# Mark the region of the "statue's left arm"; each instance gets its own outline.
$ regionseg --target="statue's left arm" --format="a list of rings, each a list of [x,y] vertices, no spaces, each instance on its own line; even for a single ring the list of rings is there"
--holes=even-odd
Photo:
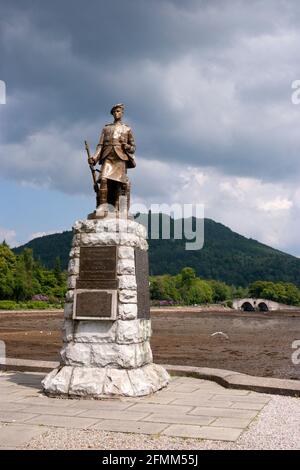
[[[134,154],[136,149],[136,147],[134,137],[131,129],[129,129],[127,138],[127,142],[124,146],[127,153]]]

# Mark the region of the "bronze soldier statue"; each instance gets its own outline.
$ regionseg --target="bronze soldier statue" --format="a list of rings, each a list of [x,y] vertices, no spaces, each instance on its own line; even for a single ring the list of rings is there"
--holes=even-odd
[[[106,125],[103,129],[94,155],[88,159],[89,164],[93,166],[98,163],[102,164],[99,179],[95,180],[96,184],[95,187],[98,188],[97,201],[97,206],[99,206],[103,216],[107,215],[107,204],[113,206],[117,212],[120,210],[119,202],[121,196],[126,196],[127,200],[127,210],[129,210],[130,198],[130,183],[127,174],[127,168],[133,168],[136,166],[134,153],[136,148],[132,131],[130,127],[122,122],[124,108],[124,104],[117,104],[112,107],[111,112],[114,118],[114,122]],[[100,183],[100,190],[98,185]]]

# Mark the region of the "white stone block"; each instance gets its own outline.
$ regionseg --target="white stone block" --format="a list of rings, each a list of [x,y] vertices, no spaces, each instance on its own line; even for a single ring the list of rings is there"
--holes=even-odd
[[[137,288],[136,279],[134,275],[122,275],[118,276],[119,280],[119,289],[124,289],[128,290],[135,289]]]
[[[134,248],[125,246],[122,246],[118,247],[118,255],[119,259],[127,259],[134,260]]]
[[[106,374],[106,370],[101,368],[81,367],[74,367],[73,374],[70,385],[69,394],[72,395],[87,397],[100,396],[103,392],[103,387],[105,380]]]
[[[143,250],[143,251],[147,251],[148,249],[148,242],[144,239],[142,239],[140,238],[139,248]]]
[[[79,258],[80,254],[80,248],[78,247],[73,247],[75,248],[71,248],[71,250],[69,254],[69,257],[70,259],[75,258]]]
[[[170,377],[167,371],[161,366],[157,364],[151,364],[151,368],[150,366],[146,366],[146,371],[149,376],[149,377],[153,377],[153,384],[155,379],[155,373],[162,387],[164,387],[169,383],[170,379]],[[156,381],[157,383],[157,378]]]
[[[153,357],[152,352],[149,341],[144,341],[144,342],[136,344],[136,359],[137,367],[143,366],[145,364],[152,363],[153,361]]]
[[[90,344],[84,343],[78,343],[70,342],[65,345],[62,350],[61,353],[62,358],[66,365],[83,365],[90,366],[91,358],[91,348]]]
[[[62,330],[63,334],[63,341],[65,342],[69,342],[73,340],[74,328],[74,321],[69,319],[65,319],[64,321]]]
[[[139,237],[134,234],[130,233],[125,233],[121,232],[120,235],[120,244],[124,246],[137,247],[139,247],[140,244]]]
[[[118,311],[118,317],[122,320],[132,320],[136,318],[137,316],[137,304],[131,303],[124,304],[126,303],[122,304],[119,304]]]
[[[80,232],[82,229],[83,221],[79,220],[75,222],[73,226],[73,231],[76,233]]]
[[[75,275],[70,275],[69,277],[68,275],[67,285],[68,289],[75,289],[76,285],[77,276]]]
[[[120,274],[127,274],[134,275],[135,273],[135,265],[134,260],[126,259],[120,259],[117,264],[117,273]]]
[[[117,329],[116,342],[119,344],[124,344],[139,343],[144,341],[144,330],[140,320],[133,320],[129,321],[125,320],[117,320]]]
[[[113,245],[117,245],[119,242],[119,234],[117,233],[108,233],[103,232],[99,233],[82,233],[81,236],[81,242],[82,246],[90,246]]]
[[[151,321],[152,320],[141,319],[140,322],[143,333],[143,340],[146,341],[150,339],[152,334]]]
[[[72,258],[69,260],[68,269],[68,274],[71,275],[78,275],[79,273],[79,258]]]
[[[76,321],[76,327],[74,337],[74,342],[91,343],[107,343],[116,341],[116,336],[117,322],[107,321]]]
[[[47,393],[54,394],[67,394],[68,392],[71,378],[73,369],[73,367],[64,366],[60,369],[55,369],[46,376],[42,383],[44,389]]]
[[[141,238],[145,238],[143,239],[147,238],[147,230],[144,225],[139,224],[135,224],[137,225],[136,230],[136,234]]]
[[[79,247],[80,245],[81,238],[80,234],[75,234],[73,237],[72,244],[72,248]]]
[[[72,289],[67,291],[65,299],[66,303],[68,303],[73,302],[74,296],[74,290]]]
[[[67,319],[71,319],[73,314],[73,302],[66,302],[64,305],[64,318]],[[72,292],[74,291],[70,291],[68,292]]]
[[[99,344],[93,344],[92,347],[91,365],[95,367],[108,367],[106,366],[121,368],[136,368],[152,361],[152,355],[150,345],[146,342],[144,343],[120,345],[115,343]]]
[[[119,351],[118,351],[116,343],[108,343],[98,344],[100,343],[91,345],[91,351],[92,349],[91,358],[91,365],[94,367],[105,367],[109,365],[118,366],[118,357]]]
[[[126,303],[132,303],[132,304],[137,302],[137,294],[136,290],[130,290],[124,289],[119,291],[119,302]],[[120,310],[120,307],[119,308]]]
[[[138,369],[128,370],[128,374],[134,391],[134,396],[140,396],[147,395],[156,391],[168,385],[169,379],[169,374],[160,366],[152,363]]]
[[[133,391],[131,383],[128,376],[127,370],[122,369],[118,369],[108,368],[104,385],[104,389],[103,391],[105,395],[116,395],[129,396],[133,396]]]
[[[134,392],[134,396],[142,396],[150,394],[154,392],[155,390],[155,386],[149,379],[144,369],[148,366],[143,367],[137,369],[129,370],[128,373],[132,387]]]

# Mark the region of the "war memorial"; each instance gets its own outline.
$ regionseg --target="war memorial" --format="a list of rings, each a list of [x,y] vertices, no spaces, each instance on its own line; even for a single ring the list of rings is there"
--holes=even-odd
[[[84,220],[75,222],[73,229],[74,234],[68,270],[68,287],[64,312],[63,340],[64,345],[61,351],[61,365],[48,374],[42,383],[45,393],[52,396],[76,396],[100,398],[107,396],[140,396],[150,394],[166,386],[169,380],[168,372],[161,366],[153,363],[150,344],[151,328],[148,271],[148,247],[145,227],[134,221],[129,211],[130,205],[130,184],[126,169],[135,167],[135,144],[133,134],[130,127],[122,123],[124,104],[116,104],[111,111],[115,121],[111,124],[107,124],[102,131],[95,155],[91,157],[87,143],[88,159],[91,168],[96,199],[96,210]],[[98,178],[94,166],[98,162],[102,165]]]

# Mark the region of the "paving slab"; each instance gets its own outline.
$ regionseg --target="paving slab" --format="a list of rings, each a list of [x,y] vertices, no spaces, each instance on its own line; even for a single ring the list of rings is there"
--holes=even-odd
[[[271,398],[270,395],[266,396],[262,394],[258,393],[252,394],[245,396],[239,396],[234,394],[233,390],[232,393],[227,395],[227,397],[223,395],[225,394],[219,395],[213,395],[212,400],[215,400],[214,401],[227,399],[227,398],[235,402],[258,403],[260,403],[265,404],[269,402]]]
[[[199,437],[203,439],[216,440],[228,441],[232,441],[232,442],[236,441],[243,431],[242,429],[237,429],[229,427],[215,427],[211,426],[209,427],[205,427],[203,426],[200,430]]]
[[[197,426],[176,425],[172,425],[162,432],[168,436],[188,438],[208,439],[212,440],[235,441],[239,437],[242,432],[241,429],[228,428],[222,427],[209,427],[205,426],[201,427]]]
[[[168,426],[161,434],[173,437],[192,438],[200,438],[200,436],[201,426],[190,425],[180,424],[175,424]]]
[[[234,402],[232,406],[233,409],[250,410],[256,410],[258,411],[262,409],[266,405],[263,403],[243,402]]]
[[[151,395],[148,397],[143,397],[139,399],[139,402],[143,403],[170,404],[175,398],[173,394],[171,393],[168,395],[159,394],[155,395]],[[136,399],[132,399],[133,402],[136,403]]]
[[[61,408],[69,407],[72,404],[73,400],[64,399],[56,398],[50,398],[42,394],[34,397],[19,397],[19,396],[12,399],[11,401],[16,404],[21,405],[21,404],[25,406],[30,405],[38,406],[42,405],[55,406]],[[77,402],[79,402],[78,399]]]
[[[26,423],[31,424],[42,426],[50,426],[68,428],[82,429],[86,429],[94,424],[98,422],[98,420],[89,418],[64,416],[58,415],[50,415],[42,414],[38,416],[27,421]]]
[[[171,397],[175,400],[176,399],[188,399],[197,397],[206,400],[210,399],[217,394],[214,392],[210,392],[203,390],[191,393],[181,393],[176,391],[176,388],[172,389],[172,391],[169,387],[164,390],[160,392],[159,391],[159,396],[170,397]],[[222,394],[222,398],[224,399],[224,397]]]
[[[34,438],[39,436],[44,433],[49,429],[45,428],[41,428],[37,426],[25,425],[18,425],[11,424],[0,428],[0,449],[15,449],[25,444]]]
[[[40,405],[27,405],[26,408],[21,409],[24,410],[28,413],[43,414],[50,415],[71,416],[76,416],[85,411],[84,406],[80,408],[76,408],[74,407],[72,408],[68,406],[64,407],[55,406],[44,405],[46,406]]]
[[[241,410],[229,408],[203,407],[196,407],[189,413],[192,415],[196,415],[222,417],[226,417],[233,418],[231,417],[239,418],[252,419],[256,416],[257,412],[258,411]]]
[[[249,394],[249,390],[235,390],[223,388],[222,386],[210,381],[206,381],[206,382],[200,385],[199,387],[199,391],[202,390],[206,390],[212,393],[217,394],[222,394],[227,395],[233,393],[238,396],[245,396]]]
[[[154,435],[161,433],[164,429],[168,427],[168,424],[164,423],[140,422],[134,422],[111,420],[101,420],[98,424],[94,425],[91,429],[103,430],[108,431],[118,432],[133,433],[147,434]]]
[[[37,416],[37,414],[35,413],[28,413],[12,411],[0,411],[0,422],[5,423],[13,422],[17,422],[21,423],[31,418],[33,418]]]
[[[87,410],[89,409],[94,410],[124,410],[136,403],[136,400],[132,401],[124,401],[113,399],[111,400],[107,399],[103,400],[99,400],[73,399],[69,405],[70,408],[79,408]]]
[[[0,401],[0,412],[3,411],[19,411],[23,410],[25,406],[21,404],[12,403],[8,402],[4,402]]]
[[[79,415],[80,417],[95,418],[100,419],[119,420],[138,421],[149,415],[149,412],[144,413],[140,412],[117,410],[119,411],[110,410],[106,410],[102,409],[102,410],[93,409],[93,410],[84,411]]]
[[[171,415],[157,414],[153,414],[143,418],[142,422],[143,421],[156,422],[174,424],[208,425],[214,422],[215,417],[203,416],[194,416],[182,414],[183,415]]]
[[[147,413],[173,413],[174,415],[179,414],[186,413],[193,410],[193,406],[185,406],[163,405],[157,404],[137,403],[139,404],[134,404],[130,406],[127,411],[149,412]]]
[[[230,408],[234,403],[233,401],[229,401],[229,397],[225,399],[219,400],[214,401],[213,399],[207,400],[203,398],[195,397],[189,397],[191,398],[177,399],[173,401],[172,400],[172,405],[181,405],[202,406],[224,408]]]
[[[248,427],[252,420],[251,418],[246,419],[240,418],[226,418],[222,417],[224,418],[218,418],[214,420],[211,424],[211,426],[215,427],[220,427],[239,428],[244,429]]]

